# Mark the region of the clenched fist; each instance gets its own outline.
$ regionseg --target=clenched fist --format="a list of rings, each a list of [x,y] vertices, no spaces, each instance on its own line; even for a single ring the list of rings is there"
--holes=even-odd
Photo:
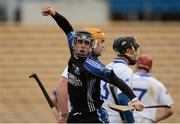
[[[52,15],[50,16],[55,16],[55,10],[48,4],[44,4],[42,7],[42,11],[41,12],[43,16],[47,16]]]

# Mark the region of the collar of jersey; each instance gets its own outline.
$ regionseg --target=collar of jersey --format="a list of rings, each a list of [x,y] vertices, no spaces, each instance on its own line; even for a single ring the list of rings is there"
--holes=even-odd
[[[124,59],[120,58],[115,58],[114,63],[122,63],[126,65],[128,65]]]
[[[144,76],[148,77],[152,75],[148,72],[136,72],[137,75]]]

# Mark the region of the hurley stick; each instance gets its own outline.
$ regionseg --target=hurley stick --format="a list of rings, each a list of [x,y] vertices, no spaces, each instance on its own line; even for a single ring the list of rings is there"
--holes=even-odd
[[[114,110],[119,111],[123,111],[134,110],[136,109],[131,106],[127,106],[112,104],[108,104],[108,107]],[[171,108],[171,106],[165,105],[152,105],[148,106],[143,107],[145,108]]]
[[[53,113],[57,120],[58,118],[58,112],[56,108],[48,94],[46,90],[40,80],[36,74],[32,74],[32,75],[28,77],[30,78],[34,78],[38,84],[46,99],[46,100],[48,103]]]

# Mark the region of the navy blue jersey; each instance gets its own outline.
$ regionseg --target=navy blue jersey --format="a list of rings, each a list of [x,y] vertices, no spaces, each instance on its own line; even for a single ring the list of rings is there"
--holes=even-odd
[[[89,112],[93,112],[97,110],[101,106],[103,102],[100,98],[100,80],[102,79],[108,81],[111,73],[111,71],[106,69],[104,65],[99,61],[96,59],[91,55],[90,55],[86,58],[75,58],[72,52],[71,52],[71,56],[68,63],[68,90],[69,96],[72,108],[72,111]],[[70,32],[67,36],[68,38],[68,42],[70,50],[71,51],[72,51],[72,46],[74,38],[74,32]]]

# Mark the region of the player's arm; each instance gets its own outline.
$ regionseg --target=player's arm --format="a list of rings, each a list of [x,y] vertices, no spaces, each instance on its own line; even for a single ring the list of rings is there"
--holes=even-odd
[[[158,84],[159,98],[159,104],[162,105],[164,104],[167,105],[171,106],[171,108],[165,108],[161,109],[160,113],[158,115],[157,113],[154,121],[156,122],[156,123],[168,118],[173,115],[174,111],[173,106],[172,106],[174,102],[169,93],[165,87],[162,83],[160,83]]]
[[[133,92],[132,90],[124,81],[117,77],[113,71],[112,69],[110,77],[109,82],[110,83],[119,88],[124,94],[128,96],[128,97],[131,101],[131,106],[133,107],[138,111],[142,111],[143,109],[143,104],[141,103]]]
[[[142,104],[138,99],[129,86],[122,80],[117,77],[113,71],[114,70],[109,70],[106,68],[105,67],[100,61],[98,61],[91,57],[89,57],[84,64],[84,67],[92,74],[107,82],[112,84],[117,87],[125,94],[128,96],[132,103],[131,105],[137,110],[141,111],[143,109],[143,105]]]
[[[65,33],[67,37],[69,33],[73,31],[73,28],[69,21],[63,16],[57,12],[48,4],[44,4],[42,8],[42,14],[45,16],[49,16],[49,15],[53,17],[53,18],[61,29],[65,32]]]
[[[63,16],[57,12],[48,4],[44,4],[42,8],[42,13],[44,16],[48,16],[48,15],[52,16],[52,17],[56,22],[61,29],[63,30],[66,35],[68,40],[68,44],[70,49],[71,55],[72,53],[72,45],[75,32],[74,34],[73,29],[73,28],[69,21]]]
[[[124,81],[117,77],[113,71],[112,69],[111,72],[109,80],[109,84],[110,83],[117,87],[125,94],[131,99],[129,100],[137,99],[136,95],[135,95],[131,89]]]
[[[171,117],[169,116],[173,115],[174,111],[172,105],[171,108],[163,108],[163,111],[162,109],[160,114],[156,114],[155,120],[154,123],[157,123],[165,119]]]
[[[60,114],[58,122],[61,123],[65,123],[67,121],[68,111],[68,97],[67,82],[67,78],[66,78],[63,76],[62,76],[59,78],[57,90],[58,91],[57,100],[57,104],[59,112],[59,116]]]
[[[54,13],[56,14],[52,16],[54,20],[55,20],[58,25],[65,33],[67,35],[74,30],[73,29],[73,28],[69,21],[63,16],[57,12]]]
[[[68,110],[68,91],[67,87],[68,83],[67,85],[68,79],[67,81],[68,75],[67,66],[64,71],[60,77],[58,82],[57,91],[57,105],[60,115],[58,119],[58,122],[61,123],[65,123],[67,120],[67,116],[69,111]]]
[[[128,104],[130,101],[128,97],[123,93],[119,93],[117,96],[118,101],[119,105],[123,105],[128,106]],[[133,115],[134,114],[130,111],[125,111],[127,112],[123,112],[124,115],[126,119],[127,123],[134,123],[135,121]]]

